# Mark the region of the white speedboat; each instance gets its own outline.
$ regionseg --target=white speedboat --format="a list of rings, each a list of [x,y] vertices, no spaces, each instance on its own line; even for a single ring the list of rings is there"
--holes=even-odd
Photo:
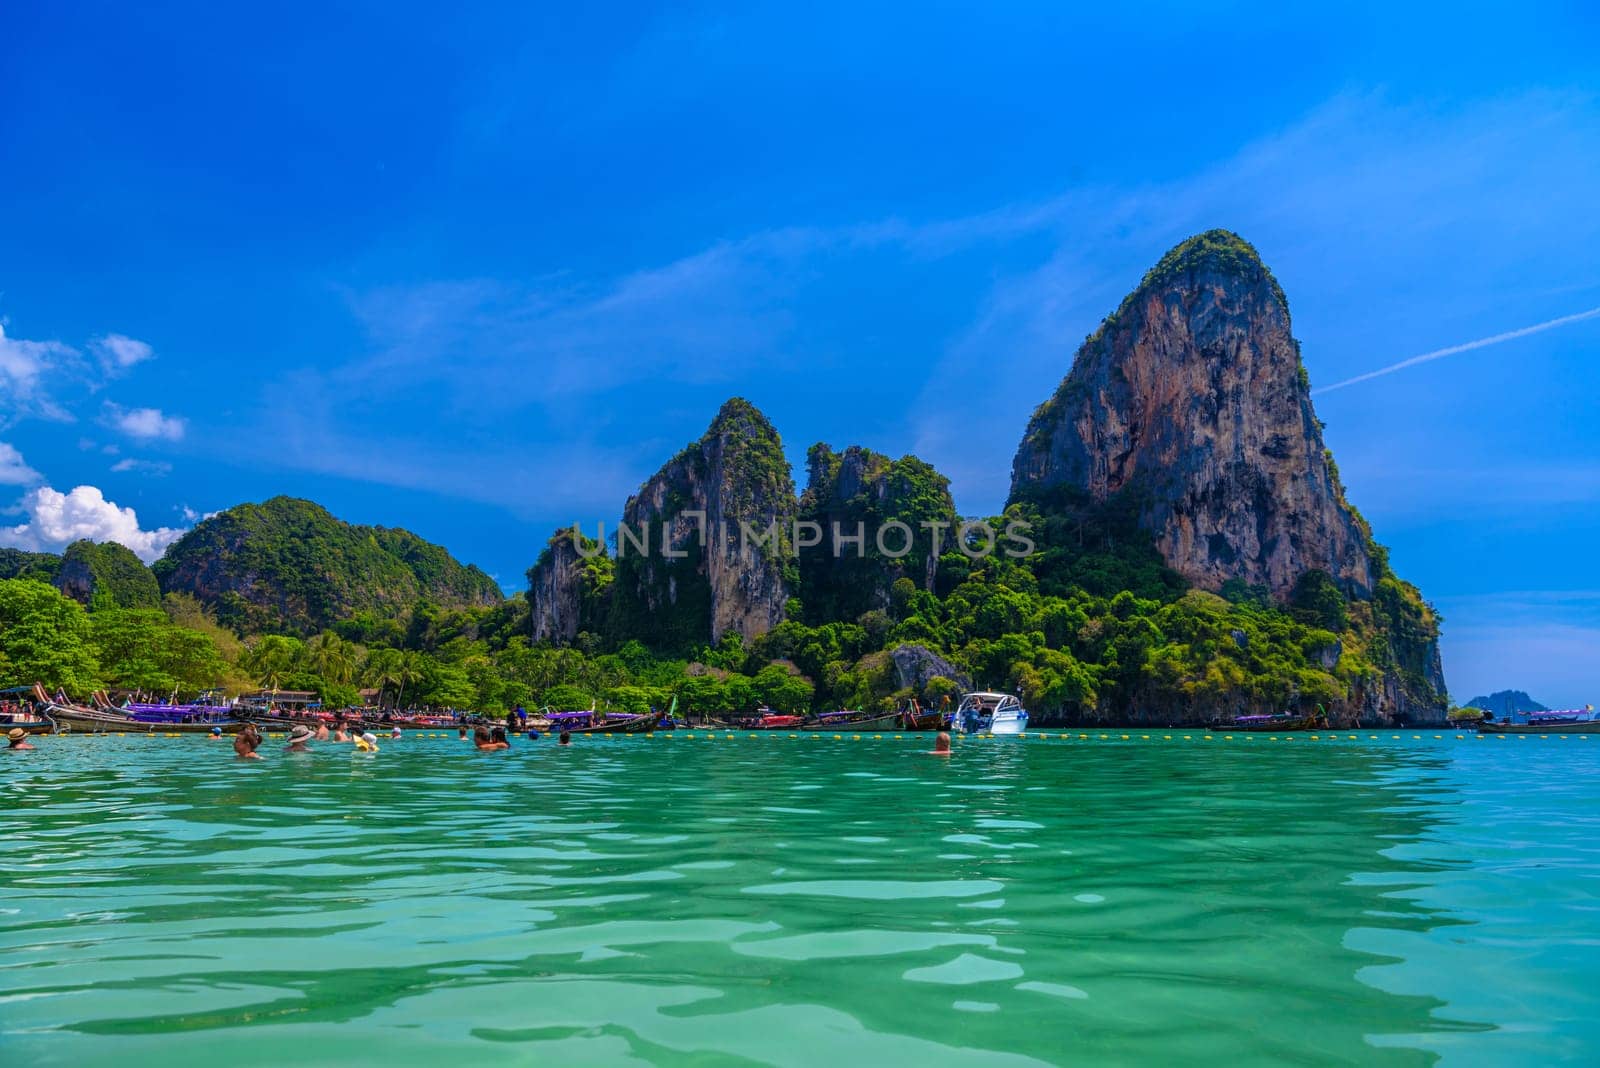
[[[952,729],[966,733],[990,733],[996,735],[1019,735],[1026,730],[1028,715],[1017,696],[991,692],[974,692],[964,696],[953,717]]]

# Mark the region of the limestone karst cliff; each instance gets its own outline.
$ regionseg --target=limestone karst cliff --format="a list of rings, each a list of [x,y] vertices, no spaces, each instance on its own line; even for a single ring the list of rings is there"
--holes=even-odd
[[[628,499],[622,516],[623,530],[648,539],[643,551],[618,535],[611,609],[613,627],[618,634],[649,634],[660,647],[684,647],[720,639],[731,632],[752,639],[781,622],[794,587],[793,562],[778,541],[763,541],[775,527],[780,540],[790,537],[796,506],[795,488],[777,431],[750,402],[735,397],[724,404],[703,436],[676,455]]]
[[[865,611],[889,608],[891,585],[904,577],[925,591],[933,588],[939,562],[934,543],[937,530],[944,546],[952,545],[957,517],[947,479],[914,455],[895,459],[857,445],[839,452],[820,442],[808,450],[808,485],[799,502],[799,516],[822,532],[824,544],[799,556],[801,595],[808,619],[823,621],[834,619],[853,620]],[[837,554],[832,551],[836,527],[844,539],[863,534],[861,545],[848,544]]]
[[[527,573],[532,639],[562,645],[572,642],[581,631],[599,632],[603,628],[606,603],[612,578],[612,562],[603,545],[570,528],[555,532],[535,564]]]
[[[1393,576],[1366,523],[1347,501],[1322,436],[1282,289],[1251,246],[1231,232],[1213,230],[1185,241],[1167,253],[1079,350],[1060,388],[1033,414],[1013,463],[1011,500],[1058,506],[1068,500],[1133,510],[1167,565],[1196,586],[1218,592],[1230,584],[1264,588],[1281,603],[1305,598],[1323,575],[1352,606],[1350,617],[1367,631],[1362,643],[1386,671],[1350,697],[1365,718],[1442,715],[1445,700],[1435,618],[1415,590]]]
[[[1119,493],[1136,494],[1144,523],[1168,565],[1195,584],[1213,591],[1232,578],[1265,586],[1282,598],[1309,569],[1327,571],[1348,594],[1367,595],[1373,586],[1372,563],[1355,515],[1344,503],[1324,448],[1282,290],[1251,247],[1230,232],[1212,231],[1190,239],[1169,252],[1081,349],[1057,393],[1034,413],[1013,464],[1013,497],[1027,497],[1061,486],[1083,491],[1099,502]]]

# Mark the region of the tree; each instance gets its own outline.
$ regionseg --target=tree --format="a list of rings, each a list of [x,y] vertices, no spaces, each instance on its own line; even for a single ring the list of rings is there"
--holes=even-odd
[[[305,649],[305,665],[333,684],[348,684],[354,676],[356,659],[354,647],[338,635],[326,630],[308,640]]]
[[[51,690],[61,689],[75,695],[87,694],[98,686],[98,666],[91,644],[90,622],[83,607],[47,584],[29,579],[0,579],[0,648],[3,652],[4,684],[15,686],[39,682]]]
[[[181,689],[192,690],[212,688],[222,682],[228,666],[208,634],[173,625],[161,609],[101,609],[90,614],[91,633],[104,682],[113,687],[159,693]]]
[[[300,640],[290,636],[271,634],[261,638],[240,657],[240,664],[264,689],[281,689],[287,676],[301,665],[304,647]]]

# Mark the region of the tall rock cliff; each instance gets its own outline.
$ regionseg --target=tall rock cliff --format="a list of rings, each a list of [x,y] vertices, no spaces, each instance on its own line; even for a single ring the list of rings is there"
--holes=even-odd
[[[1442,717],[1446,699],[1438,652],[1436,618],[1415,589],[1393,576],[1364,519],[1346,502],[1335,466],[1323,443],[1283,292],[1254,249],[1232,232],[1213,230],[1185,241],[1166,254],[1081,348],[1056,394],[1035,411],[1013,463],[1012,500],[1050,506],[1069,499],[1133,510],[1166,564],[1196,586],[1219,591],[1227,584],[1265,587],[1279,602],[1311,602],[1327,586],[1335,602],[1351,601],[1345,644],[1358,643],[1384,670],[1383,677],[1357,685],[1347,709],[1368,723],[1401,717],[1422,720]]]
[[[821,545],[803,550],[799,556],[801,595],[807,618],[814,621],[852,620],[868,610],[889,608],[891,586],[898,578],[907,578],[924,590],[933,590],[938,560],[934,547],[935,528],[924,524],[944,524],[939,536],[945,549],[953,545],[956,514],[947,479],[928,464],[911,455],[897,460],[859,446],[850,446],[841,453],[820,442],[808,451],[808,484],[799,504],[799,519],[816,523],[824,538]],[[864,535],[861,544],[840,542],[843,552],[833,552],[835,526],[844,539]],[[905,530],[890,526],[903,523]]]
[[[749,402],[735,397],[724,404],[704,435],[675,456],[627,501],[618,535],[611,613],[614,632],[625,637],[641,637],[659,648],[684,649],[734,633],[752,639],[781,622],[794,585],[792,562],[785,551],[796,509],[794,485],[778,434],[768,420]],[[775,524],[781,544],[742,537],[744,525],[764,539]],[[642,552],[628,536],[649,539]]]
[[[556,531],[528,574],[532,640],[560,645],[570,644],[582,630],[597,633],[604,627],[605,611],[613,577],[612,561],[602,544],[570,528]]]
[[[1343,503],[1324,448],[1283,292],[1252,247],[1232,233],[1211,230],[1173,248],[1082,348],[1057,393],[1034,413],[1013,464],[1012,497],[1027,498],[1059,486],[1082,490],[1099,502],[1124,491],[1137,496],[1143,522],[1168,565],[1195,584],[1213,590],[1235,577],[1285,597],[1306,570],[1326,570],[1348,594],[1365,595],[1373,588],[1372,564],[1356,519]]]

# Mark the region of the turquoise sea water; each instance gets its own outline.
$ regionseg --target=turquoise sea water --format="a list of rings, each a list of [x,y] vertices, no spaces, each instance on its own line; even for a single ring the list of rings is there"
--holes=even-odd
[[[237,765],[227,747],[192,738],[43,738],[36,754],[0,753],[0,1062],[7,1065],[380,1063],[697,1064],[1473,1064],[1594,1063],[1600,1054],[1600,739],[1433,737],[1214,738],[1176,731],[963,742],[948,761],[926,755],[929,736],[582,739],[567,751],[542,741],[483,755],[452,739],[413,737],[368,757],[331,744],[294,757],[269,740],[264,762]]]

